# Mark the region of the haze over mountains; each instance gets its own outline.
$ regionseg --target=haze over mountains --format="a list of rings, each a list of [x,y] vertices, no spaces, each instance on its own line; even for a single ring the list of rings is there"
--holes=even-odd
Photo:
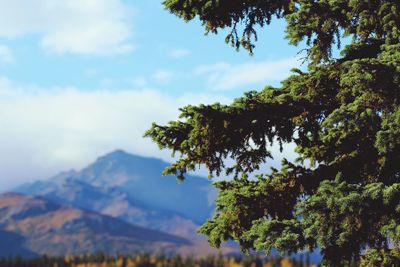
[[[174,252],[182,246],[190,245],[190,241],[179,237],[133,225],[117,219],[92,212],[53,203],[41,198],[26,196],[14,193],[5,193],[0,196],[0,224],[2,228],[0,232],[1,239],[0,256],[18,255],[33,256],[42,254],[53,255],[62,255],[90,253],[104,251],[111,254],[124,253],[132,253],[136,251],[157,251]]]
[[[76,254],[99,251],[110,253],[136,251],[140,249],[144,251],[161,251],[186,254],[208,254],[212,251],[196,230],[199,225],[211,216],[216,192],[209,181],[203,178],[193,176],[179,184],[174,177],[162,177],[161,172],[168,163],[155,159],[135,156],[119,150],[100,157],[92,164],[80,171],[68,171],[55,176],[50,179],[21,186],[15,189],[15,193],[4,194],[0,196],[0,249],[6,246],[7,240],[12,240],[14,248],[8,247],[7,252],[13,254],[21,253],[25,255],[45,253],[55,255],[69,253]],[[236,251],[236,249],[226,247],[224,252]]]
[[[170,230],[169,220],[179,220],[194,224],[199,224],[203,222],[211,215],[214,208],[213,201],[215,190],[207,179],[196,177],[189,177],[184,183],[180,183],[172,176],[162,177],[161,172],[168,164],[160,160],[135,156],[119,150],[98,158],[93,164],[78,172],[74,171],[65,172],[45,181],[40,181],[19,187],[14,191],[26,194],[39,195],[57,203],[70,204],[82,208],[95,211],[122,219],[132,223],[159,230]]]

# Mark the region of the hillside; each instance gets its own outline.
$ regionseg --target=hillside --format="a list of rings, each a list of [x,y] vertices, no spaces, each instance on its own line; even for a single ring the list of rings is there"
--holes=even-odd
[[[210,182],[203,178],[197,177],[189,177],[184,183],[178,183],[173,176],[162,177],[161,173],[167,163],[157,159],[140,157],[119,150],[100,157],[87,167],[78,172],[74,171],[64,172],[49,179],[18,187],[15,191],[20,193],[41,196],[54,202],[62,204],[67,204],[105,214],[135,224],[148,228],[162,231],[192,239],[198,239],[196,232],[197,226],[210,217],[214,208],[213,203],[215,191]]]
[[[168,237],[179,238],[178,243],[170,242],[152,242],[144,246],[154,251],[166,250],[176,254],[202,256],[221,252],[225,254],[236,254],[240,252],[236,245],[225,245],[220,251],[210,247],[203,237],[196,233],[197,227],[210,216],[214,208],[214,199],[216,192],[209,181],[200,177],[190,176],[182,183],[178,183],[174,177],[169,176],[165,177],[161,176],[161,171],[168,164],[160,160],[132,155],[121,150],[117,150],[101,157],[85,168],[79,171],[67,171],[45,180],[35,182],[18,187],[15,191],[25,194],[39,197],[35,200],[46,201],[47,205],[59,207],[69,207],[69,209],[88,212],[97,216],[105,216],[109,220],[114,219],[117,223],[113,227],[117,230],[121,227],[133,227],[146,233],[150,229],[158,233],[166,233]],[[80,241],[74,241],[75,251],[82,253],[86,251],[88,246],[92,250],[100,249],[108,253],[128,251],[133,253],[143,241],[128,239],[133,242],[125,246],[124,240],[118,236],[113,238],[114,232],[107,236],[113,243],[113,248],[106,246],[95,245],[91,243],[93,239],[90,235],[79,235]],[[8,231],[2,232],[0,227],[0,237],[7,236],[7,240],[13,241],[7,250],[28,255],[25,245],[20,248],[19,244],[25,244],[24,238],[27,233],[21,233],[17,231]],[[35,222],[43,227],[32,229],[31,236],[46,225],[49,220],[46,216],[34,217]],[[49,239],[51,244],[71,239],[68,235],[58,237],[49,233],[44,239]],[[32,249],[39,246],[35,251],[44,251],[39,243],[30,243]],[[311,254],[311,259],[316,262],[320,257],[318,252]],[[29,209],[30,215],[35,214],[35,209]],[[70,234],[74,235],[75,228]],[[87,245],[85,239],[89,240]]]
[[[114,218],[74,207],[56,204],[42,198],[26,196],[14,193],[0,194],[0,256],[16,255],[31,256],[42,254],[58,255],[91,253],[101,251],[111,254],[122,253],[130,253],[140,251],[156,252],[154,251],[176,252],[182,247],[191,245],[191,242],[183,238],[133,225]]]

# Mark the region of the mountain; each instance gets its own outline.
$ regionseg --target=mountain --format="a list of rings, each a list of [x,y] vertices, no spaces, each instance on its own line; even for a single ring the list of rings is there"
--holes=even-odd
[[[190,176],[182,183],[178,183],[174,177],[170,176],[162,177],[161,173],[168,164],[160,160],[132,155],[121,150],[117,150],[99,158],[87,167],[80,171],[71,171],[65,172],[48,179],[19,187],[14,191],[26,194],[40,196],[57,203],[71,205],[114,217],[140,226],[181,236],[190,239],[199,239],[195,229],[211,215],[214,209],[213,202],[216,193],[209,180],[200,177]]]
[[[37,216],[38,205],[30,205],[32,200],[21,202],[17,210],[25,210],[22,214],[29,214],[27,218],[38,226],[24,232],[13,229],[17,227],[24,229],[25,222],[14,223],[12,218],[6,217],[0,201],[0,218],[8,218],[4,224],[0,219],[0,251],[4,251],[3,256],[9,250],[15,254],[29,255],[46,252],[57,252],[60,245],[65,255],[68,251],[83,253],[87,251],[101,250],[107,253],[122,252],[134,252],[145,243],[144,248],[153,252],[162,250],[185,255],[205,256],[212,253],[239,254],[237,245],[226,245],[219,251],[210,247],[203,237],[196,233],[197,228],[213,213],[216,192],[210,181],[200,177],[190,176],[181,184],[172,176],[161,177],[162,170],[169,164],[160,160],[133,155],[120,150],[117,150],[101,157],[81,171],[67,171],[45,180],[23,185],[15,189],[16,192],[34,196],[30,198],[45,204],[48,210],[67,209],[71,211],[52,216]],[[59,218],[58,223],[68,228],[69,217],[64,214],[82,214],[72,224],[74,228],[60,236],[57,230],[49,230],[40,236],[42,229],[59,229],[51,226],[54,218]],[[125,236],[129,229],[135,229],[144,233],[143,240],[128,236],[124,239],[121,235]],[[99,224],[92,229],[93,223],[88,222],[101,220],[89,220],[84,218],[102,218],[110,224]],[[163,237],[167,241],[146,240],[147,234],[159,238]],[[319,253],[311,254],[312,261],[317,263],[320,258]],[[7,246],[3,246],[2,240],[7,240]],[[85,230],[80,231],[79,225],[83,225]],[[36,243],[33,236],[39,236]],[[92,240],[103,241],[98,244]],[[106,233],[102,235],[103,230],[98,229],[105,229]]]
[[[90,253],[104,251],[111,254],[122,253],[131,253],[137,251],[145,251],[149,252],[162,251],[175,253],[186,246],[190,246],[191,242],[183,238],[153,230],[145,229],[114,218],[74,207],[53,203],[42,198],[27,196],[15,193],[0,194],[0,256],[16,255],[33,256],[41,254],[60,255]]]

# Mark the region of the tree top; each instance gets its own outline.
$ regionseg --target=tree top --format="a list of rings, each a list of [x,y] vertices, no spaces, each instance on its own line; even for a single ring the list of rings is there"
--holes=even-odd
[[[206,32],[217,33],[219,29],[229,28],[230,32],[226,37],[226,42],[238,49],[242,47],[252,53],[257,39],[257,29],[270,24],[273,18],[283,18],[287,21],[286,37],[292,45],[296,45],[305,40],[308,46],[307,53],[312,63],[319,63],[330,59],[333,45],[340,47],[341,39],[345,37],[351,37],[353,45],[368,44],[394,44],[399,42],[400,34],[400,2],[396,0],[376,0],[370,1],[348,0],[321,0],[317,1],[305,0],[165,0],[164,5],[170,12],[188,21],[198,17],[203,24]]]

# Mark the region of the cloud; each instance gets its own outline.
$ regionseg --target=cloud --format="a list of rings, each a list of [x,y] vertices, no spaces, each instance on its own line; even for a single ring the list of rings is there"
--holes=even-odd
[[[8,47],[4,45],[0,45],[0,62],[5,64],[9,64],[14,63],[15,60],[13,54],[9,48],[10,47]]]
[[[175,75],[175,74],[173,71],[164,69],[159,69],[155,71],[155,72],[152,76],[153,79],[157,82],[161,84],[166,84],[170,83],[173,79]]]
[[[233,65],[225,62],[215,64],[198,66],[195,70],[195,74],[200,75],[207,75],[209,84],[213,89],[220,90],[229,90],[240,87],[273,81],[280,81],[290,75],[290,70],[295,67],[299,67],[300,63],[296,58],[285,58],[287,59],[267,60],[260,62],[253,62]]]
[[[48,51],[59,53],[98,54],[105,54],[124,53],[131,52],[136,47],[130,41],[132,36],[131,21],[129,21],[131,13],[126,5],[120,0],[39,0],[35,1],[27,0],[0,0],[0,37],[7,38],[16,38],[31,35],[39,36],[41,46]]]
[[[93,161],[98,156],[119,148],[141,155],[170,159],[170,153],[166,151],[160,151],[157,146],[148,139],[142,137],[145,131],[150,127],[152,122],[163,124],[178,117],[178,108],[188,104],[211,103],[218,101],[228,102],[228,100],[215,94],[189,95],[184,94],[180,97],[174,97],[151,89],[129,90],[90,90],[84,91],[80,88],[67,87],[63,88],[43,88],[31,85],[21,84],[5,79],[0,79],[0,124],[2,128],[0,132],[0,190],[5,190],[23,182],[49,177],[59,172],[73,168],[78,169]]]
[[[174,49],[170,51],[169,56],[176,59],[186,57],[190,55],[190,52],[188,50],[180,48],[176,48],[178,49]]]

